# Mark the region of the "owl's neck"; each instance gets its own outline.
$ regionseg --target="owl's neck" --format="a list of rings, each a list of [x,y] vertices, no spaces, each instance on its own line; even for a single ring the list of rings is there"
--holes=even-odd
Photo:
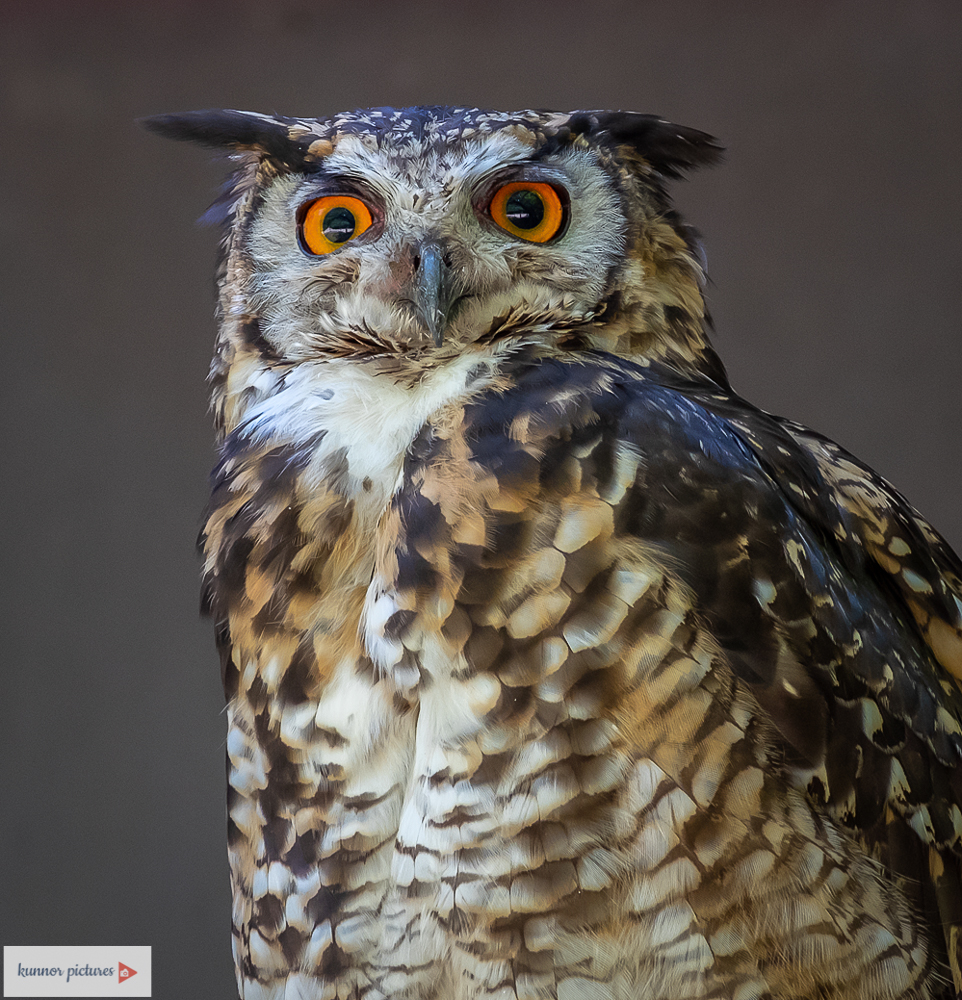
[[[669,220],[663,219],[647,228],[635,242],[618,277],[616,288],[593,325],[590,341],[592,347],[622,356],[643,364],[652,360],[666,364],[687,376],[705,376],[725,388],[729,387],[727,373],[710,342],[711,321],[703,296],[704,274],[688,243]]]

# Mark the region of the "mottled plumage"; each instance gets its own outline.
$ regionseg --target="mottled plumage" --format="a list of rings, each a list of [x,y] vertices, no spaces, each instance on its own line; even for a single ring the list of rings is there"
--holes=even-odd
[[[647,116],[620,112],[511,113],[438,107],[357,112],[314,121],[217,110],[151,119],[154,131],[231,150],[236,169],[214,211],[226,226],[212,397],[222,450],[203,534],[205,603],[216,623],[229,706],[229,835],[238,987],[243,998],[623,1000],[701,998],[946,998],[960,988],[962,669],[962,564],[936,532],[872,471],[817,433],[756,409],[733,393],[707,338],[698,240],[670,206],[665,181],[719,157],[709,136]]]

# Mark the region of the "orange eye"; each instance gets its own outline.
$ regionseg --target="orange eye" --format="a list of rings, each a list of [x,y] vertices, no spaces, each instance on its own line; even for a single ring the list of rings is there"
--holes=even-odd
[[[360,198],[346,195],[333,195],[320,198],[308,206],[300,224],[300,233],[302,244],[311,254],[324,255],[333,252],[349,241],[365,232],[372,224],[371,212]]]
[[[564,210],[558,193],[550,184],[538,182],[514,182],[503,185],[495,192],[489,207],[489,213],[494,222],[509,233],[530,242],[545,243],[558,234],[564,222]]]

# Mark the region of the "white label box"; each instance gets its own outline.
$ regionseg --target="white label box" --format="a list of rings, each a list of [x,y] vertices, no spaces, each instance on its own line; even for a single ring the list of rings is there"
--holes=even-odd
[[[110,998],[119,997],[151,997],[151,946],[60,946],[4,946],[4,998],[53,997],[57,998],[90,997]]]

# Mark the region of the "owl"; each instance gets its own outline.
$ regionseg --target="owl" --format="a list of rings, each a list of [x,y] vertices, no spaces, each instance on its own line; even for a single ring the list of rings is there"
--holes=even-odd
[[[945,542],[885,481],[829,439],[740,399],[709,342],[699,239],[671,206],[668,183],[721,155],[711,136],[643,113],[373,108],[314,120],[214,110],[151,118],[154,132],[227,150],[235,169],[212,213],[225,227],[212,388],[220,453],[202,533],[204,603],[215,624],[228,703],[229,840],[237,985],[244,1000],[594,1000],[951,998],[961,987],[962,564]]]

